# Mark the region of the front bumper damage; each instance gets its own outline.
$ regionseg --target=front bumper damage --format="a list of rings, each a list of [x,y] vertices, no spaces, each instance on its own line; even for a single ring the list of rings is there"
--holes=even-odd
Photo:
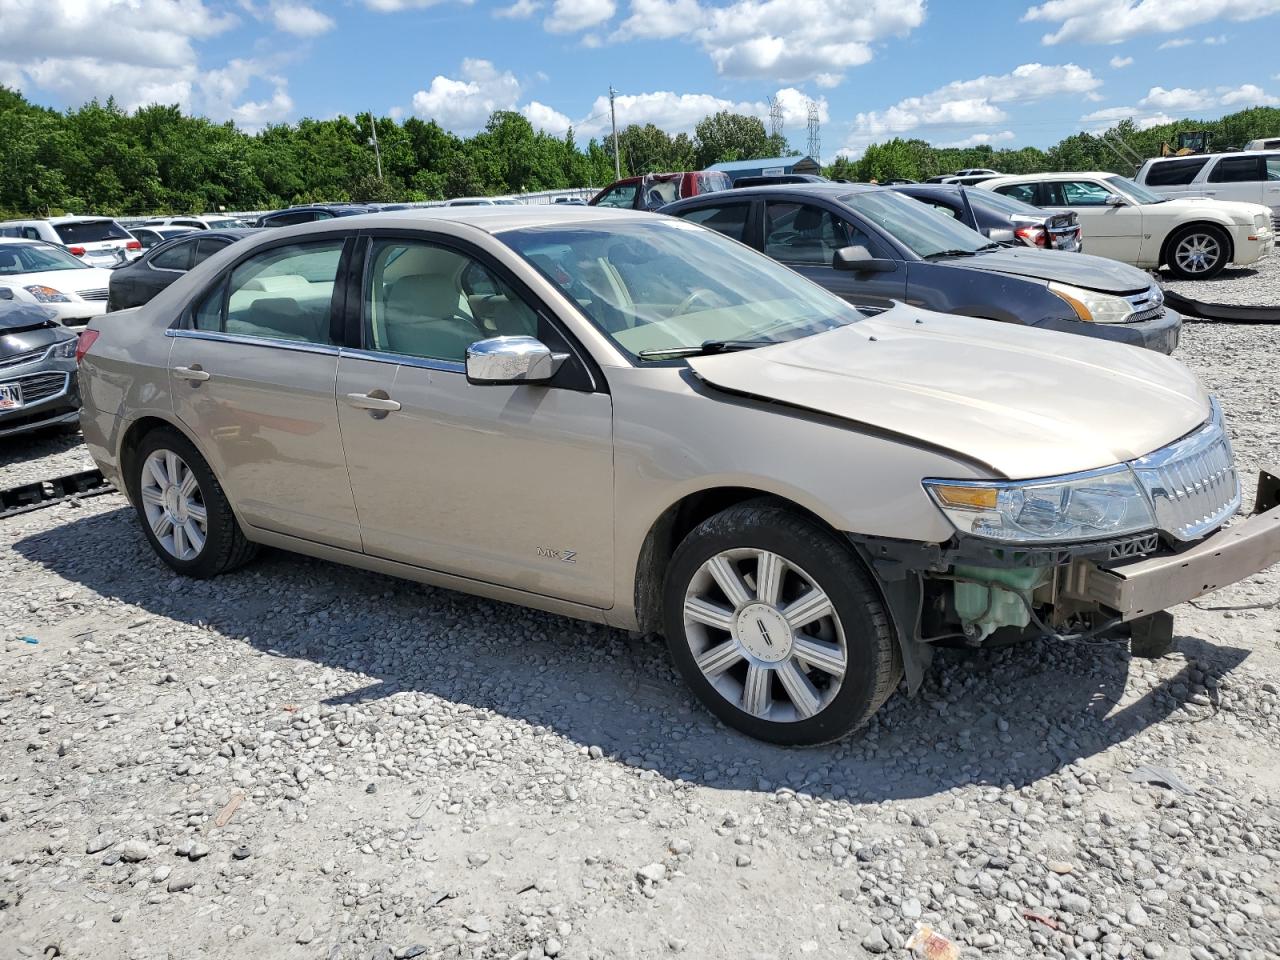
[[[1092,603],[1114,613],[1123,621],[1131,621],[1193,599],[1256,574],[1280,560],[1280,471],[1262,471],[1254,514],[1179,552],[1105,566],[1075,560],[1065,573],[1063,595],[1070,599]]]
[[[926,544],[853,536],[854,546],[875,574],[899,636],[909,689],[914,693],[921,684],[936,642],[959,642],[974,646],[1035,637],[1092,634],[1115,629],[1146,641],[1158,632],[1171,637],[1172,616],[1163,611],[1254,575],[1280,561],[1280,468],[1261,470],[1254,513],[1182,549],[1165,548],[1156,534],[1126,540],[1020,549],[979,543],[971,539],[949,544]],[[982,629],[982,620],[1000,610],[1004,627]]]

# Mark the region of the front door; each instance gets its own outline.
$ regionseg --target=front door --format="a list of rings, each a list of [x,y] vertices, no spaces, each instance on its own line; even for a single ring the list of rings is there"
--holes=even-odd
[[[551,322],[495,267],[471,251],[441,242],[384,237],[370,241],[361,308],[364,350],[344,351],[339,361],[337,392],[342,436],[367,554],[605,609],[613,604],[613,489],[612,406],[609,394],[592,388],[591,375],[577,357],[571,357],[551,385],[472,385],[465,379],[465,351],[472,342],[498,335],[534,335],[557,351],[571,349]]]
[[[763,252],[858,307],[874,312],[886,310],[906,297],[906,272],[899,263],[897,270],[883,272],[837,271],[833,266],[834,252],[848,246],[864,246],[874,258],[892,259],[885,245],[866,230],[825,208],[813,204],[790,201],[770,201],[766,204],[763,231]]]
[[[1079,215],[1086,253],[1132,264],[1140,263],[1144,241],[1142,208],[1117,194],[1100,182],[1092,180],[1049,182],[1044,185],[1051,192],[1045,206],[1062,207],[1075,211]],[[1117,199],[1123,202],[1116,206]]]
[[[335,388],[339,350],[332,335],[333,299],[345,242],[339,238],[276,245],[262,249],[223,275],[196,305],[188,328],[176,331],[170,358],[170,378],[176,413],[204,443],[204,452],[242,520],[256,527],[359,551],[359,530],[339,432]]]

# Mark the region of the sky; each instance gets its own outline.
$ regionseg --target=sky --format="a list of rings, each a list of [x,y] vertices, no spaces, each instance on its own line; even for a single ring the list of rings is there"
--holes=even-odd
[[[160,101],[253,131],[270,123],[371,112],[402,118],[417,115],[465,136],[480,128],[493,109],[519,110],[538,128],[561,136],[572,126],[581,141],[608,133],[610,85],[617,90],[618,125],[654,123],[672,133],[691,130],[701,117],[723,108],[768,118],[770,97],[783,105],[783,131],[794,149],[806,151],[809,104],[817,105],[822,159],[859,155],[866,145],[898,136],[923,138],[937,145],[1047,146],[1076,131],[1102,129],[1126,116],[1148,126],[1187,116],[1207,119],[1255,105],[1280,105],[1280,74],[1273,54],[1280,36],[1280,0],[779,0],[0,0],[0,81],[40,104],[63,108],[111,95],[127,109]]]

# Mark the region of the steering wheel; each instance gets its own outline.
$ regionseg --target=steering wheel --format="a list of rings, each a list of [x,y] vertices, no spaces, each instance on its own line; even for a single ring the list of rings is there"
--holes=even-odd
[[[715,292],[707,288],[695,288],[679,305],[671,316],[676,317],[686,315],[696,300],[706,295],[711,296],[715,296]]]

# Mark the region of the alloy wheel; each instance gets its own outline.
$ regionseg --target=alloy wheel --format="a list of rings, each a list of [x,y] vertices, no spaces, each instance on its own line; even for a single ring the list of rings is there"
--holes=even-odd
[[[747,548],[722,551],[703,563],[688,583],[683,612],[686,637],[699,669],[720,695],[746,713],[770,722],[797,722],[814,716],[828,706],[839,690],[847,668],[848,652],[844,631],[830,599],[811,575],[775,552]]]
[[[141,499],[147,521],[156,539],[169,554],[180,560],[194,560],[203,550],[208,534],[208,514],[197,477],[186,462],[173,451],[158,448],[144,460],[140,488]]]
[[[1214,268],[1222,255],[1222,247],[1220,242],[1213,234],[1195,233],[1182,238],[1175,247],[1174,256],[1175,263],[1184,272],[1190,274],[1202,274]]]

